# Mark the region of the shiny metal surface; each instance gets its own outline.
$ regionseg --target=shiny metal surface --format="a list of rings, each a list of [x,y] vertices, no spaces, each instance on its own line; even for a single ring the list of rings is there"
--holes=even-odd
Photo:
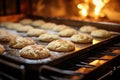
[[[75,54],[79,54],[77,53],[81,54],[83,53],[79,53],[83,50],[86,51],[88,49],[90,48],[88,47],[93,47],[98,44],[102,43],[116,36],[117,35],[112,35],[111,37],[103,39],[97,38],[93,38],[93,39],[92,43],[86,44],[76,44],[75,42],[75,50],[70,52],[58,52],[50,51],[51,55],[49,58],[35,60],[25,59],[21,57],[20,57],[19,53],[19,49],[14,49],[9,47],[8,45],[4,44],[3,43],[4,47],[5,45],[6,51],[2,56],[4,56],[15,60],[21,62],[29,64],[36,64],[47,63],[53,61],[57,59],[63,59],[61,58],[66,57],[70,55],[72,56],[72,53],[74,55]],[[24,33],[18,32],[14,30],[10,30],[3,27],[1,28],[0,29],[5,29],[9,32],[13,34],[17,34],[24,37],[29,37],[25,34],[27,33]],[[47,46],[48,43],[39,41],[38,38],[39,37],[30,37],[33,38],[36,43],[37,44],[38,44],[42,45]],[[49,33],[58,34],[58,33],[51,30],[45,30]],[[61,39],[68,40],[70,41],[70,37],[61,37]],[[71,28],[73,28],[77,30],[75,26],[71,26]],[[81,34],[83,34],[82,32]]]

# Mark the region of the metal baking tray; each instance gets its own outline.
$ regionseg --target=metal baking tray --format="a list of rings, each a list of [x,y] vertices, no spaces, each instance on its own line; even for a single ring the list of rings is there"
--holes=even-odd
[[[71,58],[78,55],[81,56],[86,55],[85,52],[92,49],[96,47],[98,47],[103,44],[112,40],[117,37],[119,37],[118,33],[117,35],[115,35],[117,34],[113,35],[110,37],[105,39],[95,38],[93,39],[92,43],[86,44],[75,44],[75,50],[70,52],[58,52],[50,51],[51,55],[50,57],[44,59],[40,59],[36,60],[27,59],[20,57],[19,53],[17,52],[20,50],[16,49],[9,48],[9,46],[5,44],[4,45],[6,49],[6,52],[2,55],[0,55],[1,59],[7,60],[10,61],[21,64],[37,65],[47,64],[48,65],[54,65],[58,64],[63,61],[69,58]],[[52,18],[38,17],[37,18],[32,16],[33,21],[35,19],[42,19],[46,21],[47,22],[53,22],[57,24],[64,24],[68,25],[73,28],[77,30],[83,25],[89,25],[96,26],[97,28],[106,29],[104,28],[103,27],[107,26],[108,31],[109,29],[110,27],[111,29],[113,25],[110,26],[110,24],[97,23],[92,22],[80,21],[69,20],[56,18]],[[9,32],[21,35],[22,36],[26,37],[26,34],[24,33],[17,32],[14,30],[8,30]],[[43,42],[37,41],[39,40],[35,37],[31,37],[36,41],[37,44],[41,44],[46,46],[49,43]],[[120,29],[119,25],[120,27],[120,25],[117,24],[116,26],[116,24],[114,25],[115,27],[116,28],[112,31],[117,30],[119,29],[115,29],[117,28],[119,28]],[[61,37],[61,38],[66,40],[70,40],[70,38],[68,37]],[[50,30],[47,30],[47,32],[57,34],[57,33]],[[108,29],[108,25],[109,27]]]

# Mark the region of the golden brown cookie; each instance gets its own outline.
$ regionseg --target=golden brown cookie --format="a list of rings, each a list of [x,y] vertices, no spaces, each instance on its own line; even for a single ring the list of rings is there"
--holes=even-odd
[[[28,45],[32,45],[35,44],[34,40],[31,38],[25,38],[21,37],[17,37],[15,38],[14,38],[10,41],[9,46],[12,48],[20,49]]]
[[[0,54],[3,54],[5,50],[4,46],[0,44]]]
[[[15,39],[13,38],[20,37],[20,36],[16,34],[12,34],[10,33],[8,34],[0,34],[0,42],[4,42],[7,43],[13,40]]]
[[[26,32],[31,29],[33,29],[33,27],[29,25],[26,25],[22,27],[18,27],[16,30],[19,32]]]
[[[58,34],[59,36],[64,37],[69,37],[75,34],[77,34],[77,31],[74,29],[67,29],[60,31]]]
[[[13,23],[11,22],[2,22],[1,21],[0,26],[4,27],[8,27],[7,26]]]
[[[71,37],[71,41],[77,43],[91,43],[93,39],[92,37],[86,34],[76,34]]]
[[[10,39],[10,35],[4,34],[0,34],[0,42],[9,42],[11,38]]]
[[[36,20],[32,22],[31,25],[35,27],[39,27],[46,23],[45,21],[41,20]]]
[[[19,23],[12,23],[8,25],[5,27],[9,29],[16,30],[18,28],[23,27],[23,25]]]
[[[9,34],[10,36],[10,41],[14,41],[17,37],[21,37],[17,34],[11,34],[13,33]]]
[[[31,59],[42,59],[46,58],[50,56],[50,53],[48,49],[40,45],[29,45],[23,48],[19,51],[21,57]]]
[[[54,23],[49,22],[47,23],[46,23],[40,26],[40,28],[45,29],[52,29],[57,25]]]
[[[91,35],[94,37],[102,38],[106,38],[111,36],[111,33],[109,31],[100,29],[99,30],[95,30],[91,32]]]
[[[53,51],[64,52],[72,51],[76,48],[75,47],[74,43],[70,42],[71,41],[61,40],[55,40],[51,42],[47,45],[47,47],[48,49]]]
[[[28,36],[38,36],[42,34],[46,33],[46,31],[42,29],[30,29],[27,33]]]
[[[41,35],[40,35],[38,39],[41,41],[48,42],[50,42],[54,40],[60,39],[61,38],[57,35],[53,34],[43,34]]]
[[[32,23],[32,20],[30,19],[22,19],[22,21],[21,19],[19,23],[23,24],[24,25],[28,25]]]
[[[53,29],[53,30],[58,32],[64,30],[64,29],[68,29],[69,27],[66,25],[56,25]]]
[[[97,29],[96,27],[92,26],[83,26],[78,30],[81,32],[89,33]]]

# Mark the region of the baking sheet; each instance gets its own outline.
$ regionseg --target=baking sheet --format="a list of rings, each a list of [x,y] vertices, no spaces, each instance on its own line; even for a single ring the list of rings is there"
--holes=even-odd
[[[20,57],[19,52],[18,53],[19,49],[15,49],[11,48],[6,44],[4,44],[5,48],[6,48],[6,52],[2,55],[0,55],[17,61],[20,62],[28,64],[45,64],[51,62],[55,62],[53,61],[59,59],[63,60],[62,59],[64,60],[64,56],[65,57],[69,56],[70,57],[69,55],[74,54],[72,55],[77,54],[81,54],[82,56],[82,53],[78,53],[82,50],[85,50],[89,48],[89,47],[93,47],[99,43],[102,43],[116,36],[117,35],[114,35],[108,38],[102,39],[98,38],[94,38],[92,42],[93,43],[85,44],[75,44],[75,49],[74,51],[66,52],[60,52],[50,51],[51,55],[50,57],[43,59],[39,59],[35,60],[27,59]],[[18,32],[14,30],[9,30],[5,28],[1,27],[0,29],[4,29],[8,30],[8,32],[15,34],[17,34],[24,37],[29,37],[25,34],[27,33]],[[36,43],[42,45],[46,46],[48,43],[46,42],[42,42],[38,40],[38,37],[30,37],[34,39]],[[47,30],[46,29],[47,33],[57,34],[59,33],[51,30]],[[70,42],[70,37],[60,37],[65,40],[69,40]],[[77,30],[81,27],[75,26],[69,26]],[[79,33],[82,34],[84,33]]]

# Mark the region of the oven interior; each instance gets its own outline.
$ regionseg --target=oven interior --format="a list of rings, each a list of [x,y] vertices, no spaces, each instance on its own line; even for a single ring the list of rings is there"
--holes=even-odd
[[[120,21],[118,17],[120,17],[120,9],[119,11],[120,5],[120,1],[118,0],[68,0],[70,1],[64,0],[50,0],[52,1],[46,0],[14,0],[1,0],[0,3],[0,15],[3,16],[17,14],[23,14],[28,15],[41,16],[54,17],[67,19],[80,20],[91,21],[112,22],[119,23]],[[9,4],[13,4],[14,5],[9,5]]]
[[[119,13],[120,13],[119,9],[120,7],[119,0],[68,0],[17,0],[0,0],[0,22],[10,21],[14,22],[18,22],[20,20],[25,18],[29,18],[34,20],[41,19],[47,22],[53,22],[57,24],[63,24],[71,26],[76,29],[84,25],[87,25],[96,26],[97,28],[104,29],[115,32],[117,33],[117,36],[102,42],[102,43],[89,48],[84,51],[79,53],[87,54],[85,55],[81,55],[77,54],[72,57],[67,58],[63,61],[57,62],[57,61],[53,63],[51,62],[50,64],[46,65],[37,64],[37,65],[22,64],[15,61],[6,57],[1,56],[0,63],[1,68],[5,68],[0,70],[0,76],[3,76],[4,78],[3,80],[7,78],[11,79],[12,80],[25,80],[27,79],[32,80],[32,79],[39,80],[37,79],[44,80],[86,80],[91,79],[106,80],[107,78],[112,79],[113,77],[113,80],[120,78],[117,76],[115,76],[119,74],[113,74],[114,73],[119,73],[120,65],[120,54],[111,52],[114,50],[120,50],[120,37],[118,33],[120,32],[120,21],[118,17],[120,17]],[[97,3],[101,3],[101,5],[97,5]],[[97,9],[100,11],[95,11]],[[51,65],[51,64],[55,64],[56,65]],[[14,70],[15,72],[12,71]]]

